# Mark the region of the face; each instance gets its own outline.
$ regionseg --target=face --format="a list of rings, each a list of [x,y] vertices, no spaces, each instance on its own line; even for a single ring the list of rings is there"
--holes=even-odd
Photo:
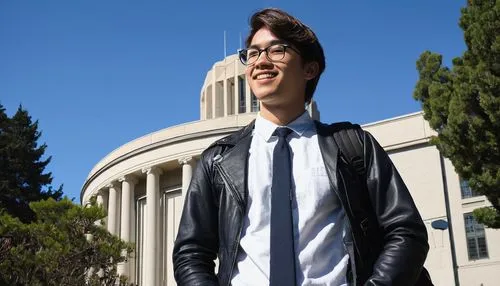
[[[278,61],[269,61],[263,51],[255,63],[247,66],[246,71],[246,77],[250,87],[253,92],[263,105],[263,109],[267,105],[281,106],[300,105],[304,106],[305,98],[305,86],[308,80],[315,76],[311,76],[311,70],[308,66],[303,64],[301,56],[293,49],[287,48],[284,58]],[[255,33],[249,46],[263,49],[277,42],[283,43],[268,29],[264,27]]]

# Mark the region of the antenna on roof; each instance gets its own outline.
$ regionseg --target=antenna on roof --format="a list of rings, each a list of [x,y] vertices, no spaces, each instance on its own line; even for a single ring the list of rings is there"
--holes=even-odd
[[[226,52],[226,32],[224,29],[224,59],[225,59],[227,55]]]
[[[239,34],[239,48],[241,51],[242,47],[242,42],[241,31]]]

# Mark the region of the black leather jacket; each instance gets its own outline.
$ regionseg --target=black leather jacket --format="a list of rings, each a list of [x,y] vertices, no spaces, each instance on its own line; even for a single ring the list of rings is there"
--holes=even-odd
[[[334,131],[332,126],[316,122],[319,145],[332,188],[340,200],[348,218],[353,241],[343,241],[350,254],[351,265],[347,280],[356,285],[414,285],[418,280],[429,248],[426,229],[410,195],[403,181],[386,153],[370,134],[363,131],[359,131],[364,141],[364,161],[366,165],[366,186],[351,176],[358,176],[340,155],[332,135]],[[185,198],[185,203],[173,252],[174,275],[178,285],[230,285],[232,275],[236,262],[243,222],[245,215],[248,195],[247,184],[247,161],[254,123],[253,122],[241,130],[216,142],[203,152],[194,174]],[[214,274],[214,260],[219,257],[219,272]]]

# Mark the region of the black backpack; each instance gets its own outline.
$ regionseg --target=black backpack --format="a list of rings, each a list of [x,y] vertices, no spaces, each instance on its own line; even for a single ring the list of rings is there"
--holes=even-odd
[[[364,160],[364,144],[359,132],[361,128],[358,124],[354,124],[347,122],[338,123],[340,128],[334,128],[335,132],[333,134],[334,140],[341,154],[350,166],[356,172],[358,179],[366,181],[366,168]],[[415,285],[418,286],[433,286],[430,275],[424,266],[418,280]]]

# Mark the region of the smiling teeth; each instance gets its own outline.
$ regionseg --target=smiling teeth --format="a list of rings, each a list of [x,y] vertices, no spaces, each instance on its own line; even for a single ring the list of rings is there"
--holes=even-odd
[[[275,75],[270,73],[266,73],[264,74],[260,74],[255,78],[260,79],[262,79],[271,78],[275,76]]]

